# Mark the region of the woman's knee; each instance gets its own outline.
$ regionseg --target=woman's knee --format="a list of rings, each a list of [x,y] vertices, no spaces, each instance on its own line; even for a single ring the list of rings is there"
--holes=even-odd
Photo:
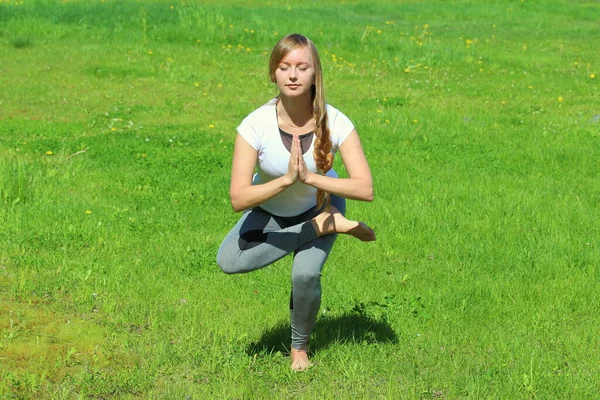
[[[232,256],[231,252],[225,251],[221,248],[217,254],[216,260],[217,264],[225,274],[234,274],[238,272],[238,266],[236,261],[236,257]]]
[[[321,275],[320,271],[315,269],[303,269],[301,270],[294,270],[292,273],[292,285],[296,287],[300,286],[305,287],[316,286],[320,285],[320,281]]]

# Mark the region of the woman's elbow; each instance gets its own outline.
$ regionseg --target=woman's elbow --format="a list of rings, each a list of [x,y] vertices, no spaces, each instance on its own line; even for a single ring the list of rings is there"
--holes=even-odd
[[[362,200],[368,202],[372,202],[374,198],[374,196],[373,183],[371,179],[369,179],[364,182],[363,189],[363,193]]]
[[[372,187],[368,190],[366,191],[364,201],[368,202],[372,202],[374,200],[374,196],[373,189]]]
[[[371,187],[364,187],[359,192],[358,190],[355,196],[349,198],[353,198],[351,199],[367,202],[372,202],[374,198],[373,188]]]
[[[244,210],[245,209],[243,205],[240,200],[239,196],[237,196],[233,193],[230,193],[230,203],[234,212],[239,212]]]

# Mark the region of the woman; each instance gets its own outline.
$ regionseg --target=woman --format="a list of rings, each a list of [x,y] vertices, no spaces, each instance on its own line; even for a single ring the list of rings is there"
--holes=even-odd
[[[321,297],[320,272],[338,233],[351,235],[363,241],[375,241],[375,233],[365,223],[345,219],[345,198],[372,202],[373,194],[371,174],[356,131],[348,118],[338,110],[325,103],[320,60],[314,44],[305,36],[294,34],[281,38],[272,51],[269,66],[270,78],[279,88],[279,96],[248,115],[237,129],[238,133],[235,140],[230,191],[231,204],[236,212],[246,211],[221,244],[217,257],[217,263],[225,273],[245,273],[271,264],[293,252],[292,289],[290,303],[292,343],[290,352],[293,370],[303,370],[311,366],[307,353],[308,342],[320,305]],[[339,150],[350,178],[338,178],[332,167],[334,153]]]

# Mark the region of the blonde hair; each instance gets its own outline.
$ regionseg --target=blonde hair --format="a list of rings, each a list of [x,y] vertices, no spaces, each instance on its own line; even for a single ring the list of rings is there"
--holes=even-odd
[[[289,53],[297,48],[305,47],[309,49],[312,58],[315,74],[315,81],[312,87],[312,105],[313,115],[316,124],[315,129],[315,139],[313,156],[317,167],[320,173],[326,174],[333,166],[334,155],[331,151],[332,146],[327,114],[322,71],[319,55],[312,41],[305,36],[298,34],[291,34],[284,37],[276,44],[271,53],[269,65],[269,75],[272,82],[276,82],[275,73],[280,63]],[[330,205],[330,198],[329,193],[319,189],[316,196],[317,206],[320,207],[324,204]]]

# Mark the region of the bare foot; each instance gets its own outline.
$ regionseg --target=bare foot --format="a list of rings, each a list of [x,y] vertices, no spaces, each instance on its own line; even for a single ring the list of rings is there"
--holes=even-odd
[[[303,371],[308,369],[313,364],[308,360],[307,350],[297,350],[292,347],[290,353],[292,361],[291,365],[291,369],[295,371]]]
[[[362,222],[358,222],[358,225],[351,229],[346,232],[345,233],[353,236],[363,241],[367,242],[376,240],[376,236],[374,231],[368,226]],[[356,221],[351,221],[354,222]]]
[[[353,221],[346,219],[336,208],[332,206],[329,212],[324,212],[315,217],[312,221],[318,236],[334,233],[348,234],[353,236],[360,240],[367,242],[376,240],[375,232],[363,222]]]

